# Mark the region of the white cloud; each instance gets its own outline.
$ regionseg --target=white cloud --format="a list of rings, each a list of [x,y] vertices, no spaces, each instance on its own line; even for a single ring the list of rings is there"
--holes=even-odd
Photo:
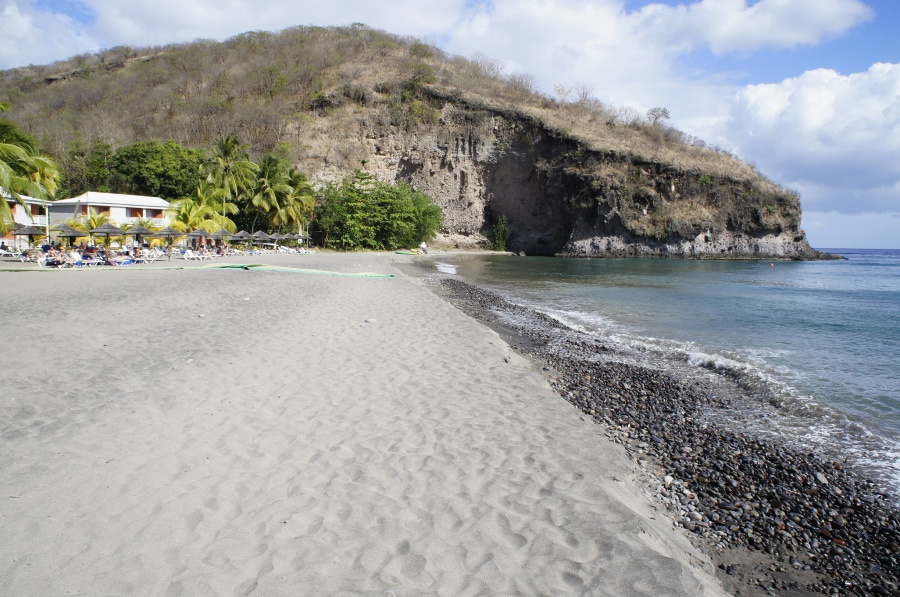
[[[421,37],[441,34],[456,22],[464,10],[465,0],[419,0],[414,11],[404,2],[352,0],[313,3],[295,0],[117,0],[82,0],[80,5],[95,16],[94,22],[82,23],[62,13],[40,8],[33,0],[0,0],[0,14],[3,18],[3,41],[0,45],[0,69],[30,64],[43,64],[84,52],[121,45],[140,47],[192,41],[199,38],[223,39],[243,32],[257,30],[275,31],[297,25],[347,25],[357,22],[393,33]]]
[[[752,3],[745,0],[703,0],[699,2],[674,6],[652,3],[631,16],[638,28],[655,31],[656,37],[687,51],[702,42],[715,53],[746,52],[767,48],[789,48],[800,45],[811,45],[840,34],[872,16],[872,11],[860,0],[761,0]]]
[[[780,82],[738,88],[722,73],[687,71],[691,53],[741,54],[820,44],[873,17],[863,0],[687,0],[677,5],[654,3],[630,12],[623,0],[421,0],[412,11],[408,3],[395,0],[334,0],[327,2],[261,0],[81,0],[80,4],[97,17],[87,25],[64,15],[39,10],[35,0],[0,0],[5,39],[0,45],[0,68],[45,62],[116,45],[146,46],[204,38],[222,39],[248,30],[276,30],[301,24],[334,25],[358,22],[394,33],[436,40],[446,51],[467,56],[480,52],[505,63],[507,73],[531,73],[542,92],[551,93],[555,84],[591,86],[596,97],[614,106],[632,107],[641,112],[659,104],[672,110],[675,126],[739,153],[776,181],[800,189],[808,213],[900,212],[900,65],[876,64],[865,72],[843,75],[827,69],[811,70]]]
[[[0,2],[0,20],[3,24],[0,46],[0,69],[31,64],[42,64],[81,53],[96,51],[101,47],[97,40],[81,31],[79,24],[63,14],[37,10],[29,3],[8,0]]]
[[[198,38],[221,39],[252,30],[275,31],[297,25],[348,25],[355,22],[405,35],[424,36],[451,25],[463,9],[464,0],[420,0],[413,11],[403,2],[336,1],[315,3],[295,0],[133,0],[122,2],[118,0],[84,0],[99,16],[92,31],[112,44],[151,45],[175,41],[188,41]]]
[[[749,85],[737,95],[723,134],[740,149],[742,155],[758,164],[762,170],[778,180],[808,190],[804,196],[820,203],[820,209],[837,209],[850,213],[884,208],[893,203],[895,210],[900,208],[900,64],[877,63],[866,71],[845,76],[828,69],[813,70],[775,84]]]

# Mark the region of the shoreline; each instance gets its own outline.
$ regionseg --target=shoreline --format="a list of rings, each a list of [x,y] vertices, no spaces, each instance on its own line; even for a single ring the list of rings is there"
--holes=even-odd
[[[6,594],[37,595],[91,592],[118,594],[593,594],[633,596],[724,594],[708,560],[642,498],[625,447],[609,442],[589,420],[559,398],[532,364],[491,331],[399,271],[393,254],[315,254],[266,260],[269,264],[345,274],[396,274],[392,277],[334,276],[250,269],[154,268],[37,276],[0,272],[1,321],[23,340],[9,350],[0,374],[0,432],[6,451],[0,470],[6,494],[0,500],[0,591]]]
[[[434,290],[464,312],[494,329],[514,348],[543,368],[556,392],[603,427],[608,438],[625,446],[631,458],[645,471],[644,486],[652,502],[662,508],[716,564],[718,576],[727,589],[737,594],[761,594],[773,590],[793,595],[837,591],[858,594],[892,594],[898,590],[900,512],[874,484],[837,462],[804,453],[779,442],[728,430],[707,413],[725,413],[735,400],[718,397],[708,388],[687,386],[671,372],[623,362],[597,337],[574,331],[553,319],[508,301],[493,293],[446,277],[432,276]]]

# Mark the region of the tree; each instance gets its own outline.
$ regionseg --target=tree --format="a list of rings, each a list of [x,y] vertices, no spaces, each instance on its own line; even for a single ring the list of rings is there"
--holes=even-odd
[[[501,216],[493,228],[493,235],[494,239],[493,246],[494,250],[501,251],[506,251],[508,243],[511,233],[505,216]]]
[[[156,196],[169,200],[185,197],[193,193],[201,179],[200,168],[205,159],[205,154],[202,150],[186,148],[170,140],[163,144],[155,141],[137,143],[119,148],[109,161],[109,179],[112,192]]]
[[[7,197],[25,207],[22,194],[42,199],[52,198],[57,188],[59,173],[53,160],[40,154],[33,139],[17,129],[15,125],[5,120],[0,120],[0,186],[3,190],[4,197],[0,197],[0,232],[7,233],[13,225],[13,218]],[[6,111],[8,106],[4,105],[2,111]]]
[[[186,232],[202,229],[212,232],[216,232],[222,223],[217,218],[216,206],[204,205],[201,201],[190,198],[186,198],[172,203],[166,212],[170,215],[171,226],[175,229]]]
[[[646,116],[650,124],[654,125],[658,124],[662,120],[667,120],[671,117],[669,110],[664,107],[656,107],[649,109]]]
[[[111,178],[111,165],[114,151],[112,146],[101,141],[96,140],[88,148],[79,142],[74,143],[64,154],[61,164],[63,174],[60,186],[60,196],[65,197],[72,197],[80,195],[87,191],[112,192],[110,184]]]
[[[301,172],[293,168],[291,168],[288,174],[288,184],[291,186],[293,199],[297,206],[299,217],[296,221],[298,228],[298,233],[302,233],[301,226],[305,224],[308,226],[312,219],[315,207],[315,192],[307,177]]]
[[[255,214],[250,228],[253,232],[261,214],[268,224],[271,215],[278,211],[286,201],[285,197],[293,191],[288,182],[286,163],[273,156],[266,156],[260,163],[257,168],[255,180],[244,208]]]
[[[258,166],[248,159],[246,148],[235,135],[230,134],[217,140],[214,147],[215,154],[211,161],[204,168],[207,181],[216,185],[224,191],[222,199],[222,215],[225,216],[225,203],[229,200],[238,200],[252,188],[255,181],[254,174],[258,170]]]
[[[221,229],[225,229],[231,232],[236,232],[235,222],[224,214],[230,214],[234,215],[239,213],[239,209],[236,203],[228,201],[225,191],[207,180],[203,180],[198,186],[195,191],[194,200],[201,205],[208,209],[212,214],[211,219],[217,223],[216,230],[209,230],[213,232]],[[218,213],[220,204],[222,207],[223,214]]]
[[[92,207],[88,213],[80,215],[77,219],[68,221],[67,224],[78,230],[85,231],[85,237],[90,237],[90,230],[94,229],[111,222],[108,213],[100,213]],[[109,237],[99,236],[94,240],[100,242],[108,241],[115,237]]]
[[[325,245],[340,249],[392,249],[415,246],[434,237],[442,222],[441,210],[424,194],[415,190],[407,182],[394,185],[377,181],[372,175],[358,171],[338,185],[331,183],[323,187],[316,210],[315,225]]]

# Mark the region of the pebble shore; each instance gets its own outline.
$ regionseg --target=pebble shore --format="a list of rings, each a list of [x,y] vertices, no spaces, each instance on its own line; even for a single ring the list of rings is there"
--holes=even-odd
[[[599,337],[578,332],[545,315],[513,303],[496,294],[454,279],[432,278],[442,294],[468,314],[504,329],[513,346],[541,364],[557,393],[603,427],[610,438],[625,447],[644,475],[649,499],[667,512],[714,561],[725,588],[739,595],[798,594],[900,595],[900,512],[893,497],[881,491],[880,486],[836,459],[803,451],[777,439],[740,432],[717,423],[734,407],[735,395],[727,396],[668,370],[625,359]]]

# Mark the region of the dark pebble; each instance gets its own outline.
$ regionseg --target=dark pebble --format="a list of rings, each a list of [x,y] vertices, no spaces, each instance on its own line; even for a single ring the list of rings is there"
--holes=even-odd
[[[828,594],[900,595],[900,511],[892,498],[851,468],[819,456],[791,448],[772,439],[746,435],[700,418],[706,413],[733,408],[732,398],[720,396],[696,380],[675,378],[673,371],[649,368],[617,360],[616,349],[594,337],[571,330],[550,317],[509,302],[499,296],[453,279],[442,279],[438,282],[453,302],[474,317],[495,321],[498,314],[514,315],[516,323],[507,326],[527,340],[522,350],[552,372],[552,385],[560,395],[606,428],[607,435],[624,445],[635,458],[649,459],[659,470],[660,498],[666,497],[685,530],[708,541],[707,548],[714,556],[719,548],[745,547],[771,554],[787,565],[787,576],[804,567],[822,576],[805,588]],[[790,591],[799,586],[789,575],[784,581],[766,580],[766,586]],[[705,523],[695,523],[678,510],[689,505],[704,517]],[[681,483],[663,484],[665,474]],[[734,574],[733,564],[725,565],[726,574]],[[734,378],[735,387],[741,388],[742,379]]]

